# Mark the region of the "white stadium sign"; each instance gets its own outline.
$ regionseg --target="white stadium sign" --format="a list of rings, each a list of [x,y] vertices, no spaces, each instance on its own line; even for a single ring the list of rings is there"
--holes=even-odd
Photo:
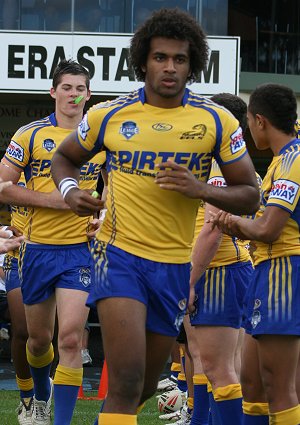
[[[128,60],[128,49],[130,42],[131,34],[59,33],[16,32],[0,31],[0,41],[2,57],[0,68],[0,92],[19,93],[49,93],[54,68],[62,58],[71,58],[78,61],[89,70],[92,78],[91,85],[92,93],[100,95],[116,95],[126,93],[143,85],[135,81],[133,72]],[[221,92],[227,92],[238,94],[239,80],[239,52],[240,42],[239,37],[207,37],[210,49],[210,56],[207,68],[201,75],[200,81],[191,85],[191,89],[204,95],[211,95]]]

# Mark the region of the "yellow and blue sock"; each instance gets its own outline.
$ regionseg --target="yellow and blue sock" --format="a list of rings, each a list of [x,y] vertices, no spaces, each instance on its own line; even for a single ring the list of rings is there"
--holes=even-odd
[[[269,412],[268,403],[255,403],[247,402],[243,400],[242,404],[243,410],[243,419],[242,424],[245,425],[269,425]]]
[[[171,376],[176,377],[174,378],[178,378],[178,374],[180,373],[181,369],[181,365],[180,363],[172,362],[170,370],[171,372]]]
[[[54,357],[54,353],[52,344],[50,344],[48,351],[41,356],[36,356],[32,354],[29,350],[27,344],[26,347],[27,360],[29,364],[30,369],[34,384],[34,390],[35,398],[40,401],[48,401],[51,391],[50,386],[50,382],[49,377],[51,365]]]
[[[19,378],[16,374],[16,379],[17,385],[19,389],[20,393],[20,398],[26,399],[30,399],[33,397],[34,393],[34,385],[32,377],[25,379]]]
[[[233,424],[238,425],[242,425],[242,415],[243,417],[242,408],[242,399],[241,384],[231,384],[226,386],[217,388],[213,391],[213,395],[217,406],[221,416],[223,425],[231,425]]]
[[[122,414],[110,413],[100,413],[97,424],[102,425],[137,425],[137,416],[135,415]]]
[[[57,367],[54,379],[54,394],[55,412],[54,425],[70,425],[77,398],[79,388],[82,383],[83,372],[83,368],[72,368],[63,366],[59,364]]]
[[[220,415],[220,411],[219,413],[218,407],[214,399],[213,393],[212,392],[212,388],[210,382],[208,381],[207,385],[207,389],[209,400],[210,411],[209,418],[209,425],[222,425],[222,421]]]
[[[178,379],[177,384],[180,391],[185,392],[187,391],[187,385],[185,373],[185,359],[184,350],[180,347],[179,351],[180,351],[181,364],[182,364],[183,369],[178,375]]]
[[[209,398],[207,390],[207,383],[208,381],[206,375],[202,374],[196,374],[193,376],[194,392],[194,406],[192,419],[190,425],[208,425],[209,409]]]
[[[283,411],[272,413],[270,413],[269,418],[269,424],[272,425],[299,425],[300,423],[300,406],[298,403],[298,405],[294,407]]]

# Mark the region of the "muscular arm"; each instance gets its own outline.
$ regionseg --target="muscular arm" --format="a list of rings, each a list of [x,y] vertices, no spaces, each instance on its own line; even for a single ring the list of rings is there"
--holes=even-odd
[[[218,187],[210,185],[196,179],[190,170],[171,161],[164,162],[158,165],[159,171],[156,178],[156,183],[163,189],[177,191],[189,197],[201,199],[223,210],[236,214],[251,214],[257,211],[259,207],[259,192],[254,168],[251,159],[247,153],[238,161],[220,167],[228,187]]]
[[[206,222],[206,218],[210,218],[209,217],[210,212],[218,213],[218,209],[213,207],[212,205],[206,204],[205,209],[205,221],[198,236],[194,247],[192,253],[192,268],[190,280],[190,285],[195,287],[195,285],[207,268],[214,257],[217,251],[222,239],[222,234],[221,230],[216,227],[212,228],[211,224]]]
[[[59,192],[56,190],[51,193],[45,193],[31,190],[17,185],[21,174],[22,170],[3,158],[0,164],[0,178],[4,181],[12,181],[13,185],[6,188],[0,193],[0,202],[3,203],[26,207],[42,207],[58,209],[64,209],[68,207],[63,200]]]
[[[231,236],[236,236],[242,239],[248,239],[256,241],[260,241],[267,244],[271,243],[277,240],[281,233],[290,215],[289,212],[281,208],[273,206],[268,206],[265,210],[262,216],[254,220],[243,218],[220,211],[217,213],[212,221],[225,233]]]
[[[94,153],[88,151],[82,148],[77,141],[75,131],[68,136],[59,147],[53,157],[51,169],[53,179],[57,187],[59,187],[59,183],[66,178],[72,178],[78,181],[79,180],[80,170],[81,166],[94,156]],[[105,202],[91,196],[91,194],[87,191],[81,190],[78,188],[72,188],[65,197],[66,203],[70,205],[71,209],[80,216],[87,216],[93,214],[101,209]]]

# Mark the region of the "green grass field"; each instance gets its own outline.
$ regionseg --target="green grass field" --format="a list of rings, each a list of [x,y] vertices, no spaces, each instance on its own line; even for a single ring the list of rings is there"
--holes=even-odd
[[[17,417],[15,411],[19,402],[19,393],[16,391],[8,391],[0,390],[0,425],[18,425]],[[93,425],[97,414],[99,412],[101,401],[93,400],[78,400],[76,405],[72,423],[72,425]],[[164,423],[158,419],[159,414],[157,407],[157,400],[155,396],[147,402],[145,407],[138,417],[138,425],[159,425]],[[95,394],[87,393],[86,396],[96,395]]]

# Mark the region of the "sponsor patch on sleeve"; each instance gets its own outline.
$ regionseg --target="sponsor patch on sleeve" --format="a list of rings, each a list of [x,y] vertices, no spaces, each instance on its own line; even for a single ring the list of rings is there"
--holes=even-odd
[[[78,128],[78,132],[80,136],[83,140],[86,140],[87,134],[90,129],[89,124],[88,126],[87,115],[86,113],[85,115],[80,123]]]
[[[209,178],[207,182],[209,184],[220,187],[225,187],[226,185],[227,187],[226,182],[223,176],[216,176]]]
[[[296,183],[289,180],[281,179],[277,179],[279,180],[274,181],[269,195],[269,200],[273,199],[277,199],[283,201],[284,201],[292,205],[293,204],[299,190],[299,185]]]
[[[11,140],[9,145],[6,151],[6,155],[20,162],[23,162],[24,158],[24,149],[18,144],[15,141]]]
[[[230,142],[231,153],[234,154],[235,154],[241,150],[245,147],[245,142],[243,136],[241,127],[239,127],[230,137],[231,141]]]

